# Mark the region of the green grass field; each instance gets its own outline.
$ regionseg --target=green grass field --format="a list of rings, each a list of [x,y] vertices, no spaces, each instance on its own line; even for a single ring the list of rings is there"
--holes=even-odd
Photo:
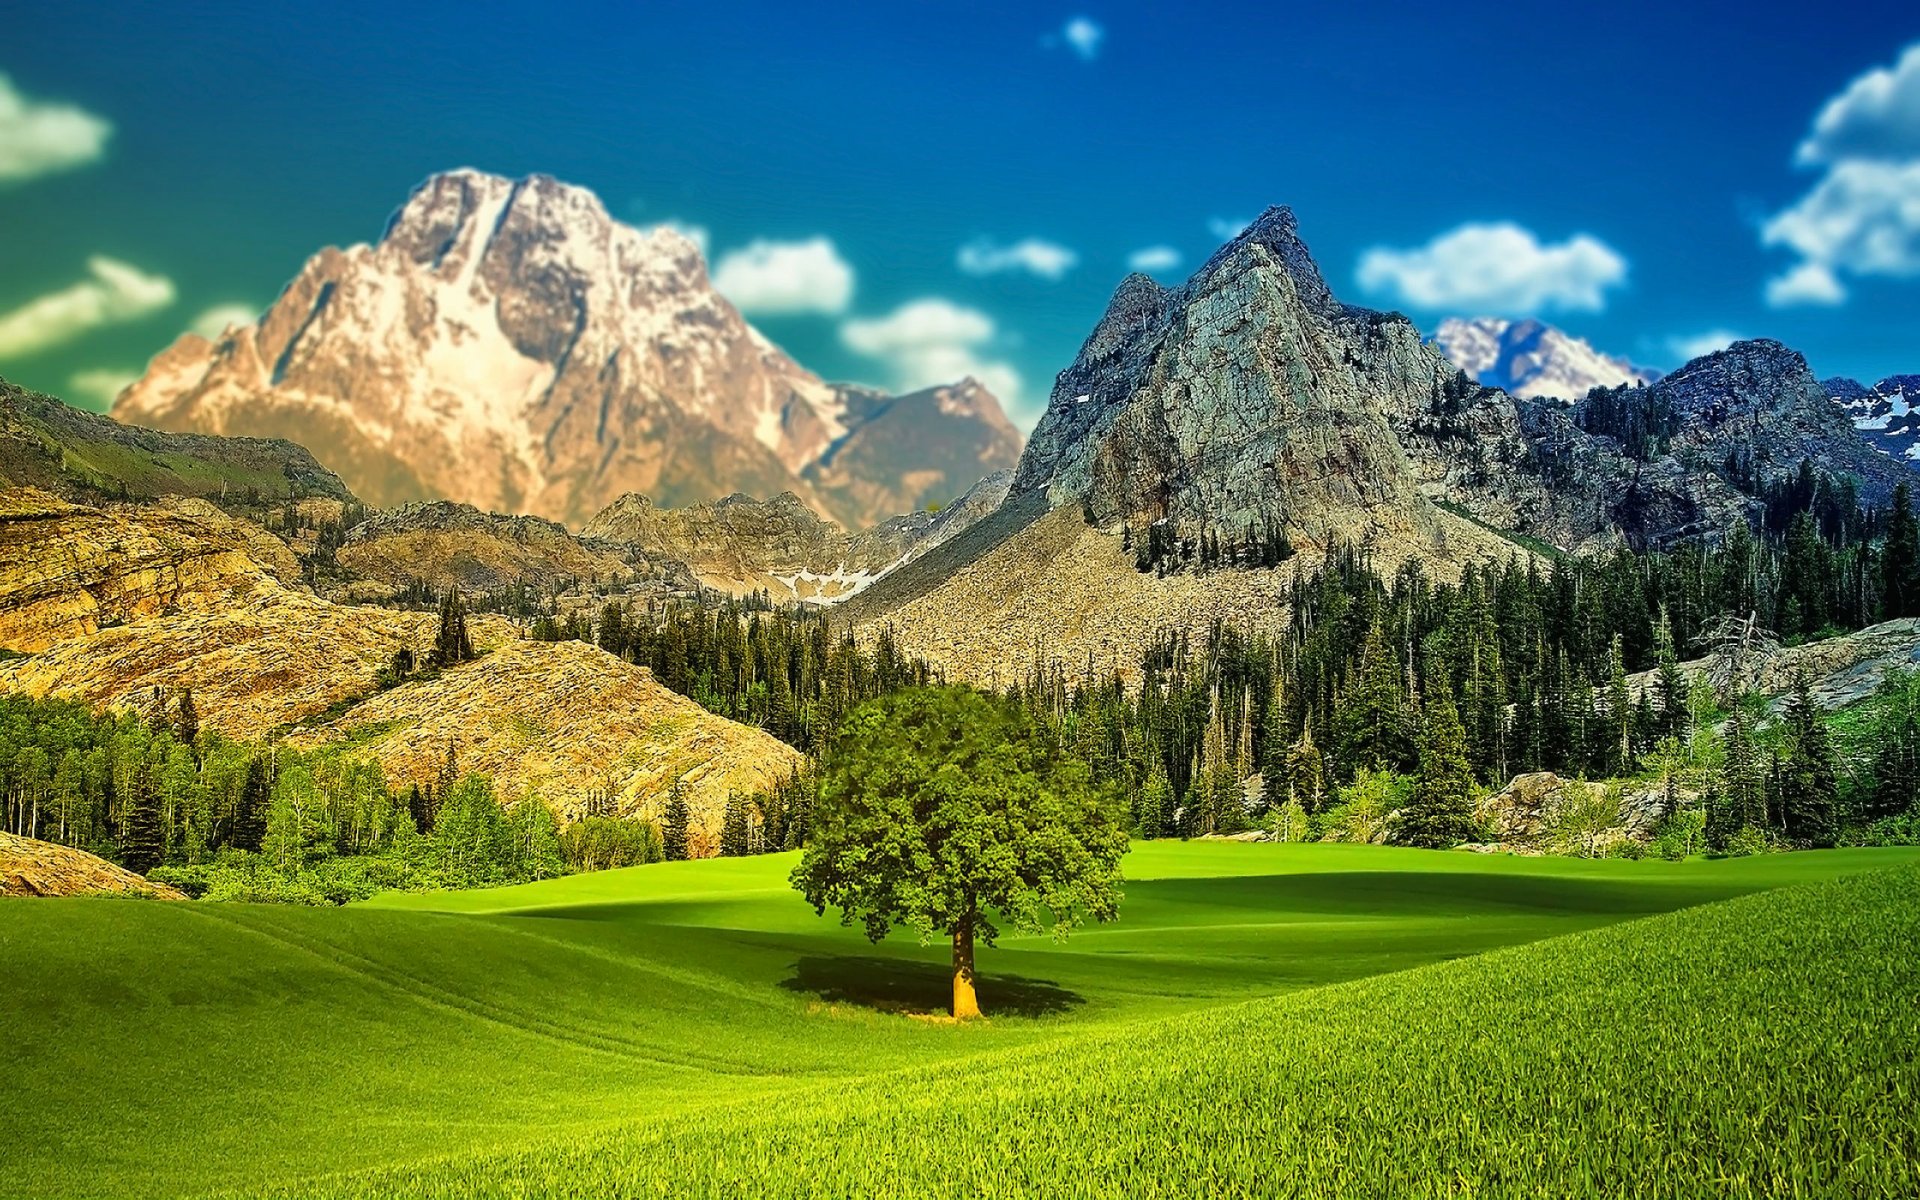
[[[1689,1181],[1717,1171],[1735,1192],[1793,1174],[1803,1195],[1896,1184],[1919,1190],[1911,1114],[1920,1102],[1919,869],[1913,851],[1836,851],[1684,863],[1523,859],[1364,847],[1154,843],[1131,853],[1121,921],[1052,940],[1009,937],[980,960],[988,1022],[959,1026],[913,1017],[945,1002],[945,947],[866,939],[814,914],[783,883],[794,856],[661,865],[482,892],[393,896],[348,910],[90,900],[0,902],[0,1023],[9,1049],[0,1088],[1,1195],[41,1197],[273,1192],[287,1195],[1110,1194],[1619,1194],[1621,1180]],[[1655,915],[1776,887],[1810,885],[1670,918]]]

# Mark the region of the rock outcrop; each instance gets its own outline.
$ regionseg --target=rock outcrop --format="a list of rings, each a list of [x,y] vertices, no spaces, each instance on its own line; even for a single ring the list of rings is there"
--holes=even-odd
[[[147,505],[82,506],[34,489],[0,490],[0,648],[31,654],[118,625],[160,616],[209,615],[242,606],[300,580],[300,566],[286,545],[247,520],[230,516],[203,500],[171,496]]]
[[[623,492],[643,492],[675,506],[743,491],[767,496],[791,489],[821,511],[863,525],[876,505],[926,490],[989,441],[986,460],[953,487],[1012,460],[992,398],[976,396],[970,417],[936,400],[887,405],[824,383],[767,340],[712,288],[699,249],[672,229],[636,230],[613,220],[592,192],[539,175],[516,181],[460,169],[424,180],[389,222],[378,244],[320,251],[258,321],[208,339],[189,333],[160,355],[115,404],[115,416],[167,428],[298,437],[375,506],[444,498],[578,525]],[[913,416],[930,408],[945,420]]]
[[[61,897],[91,895],[127,896],[181,901],[187,897],[169,886],[153,882],[85,851],[0,831],[0,897]]]

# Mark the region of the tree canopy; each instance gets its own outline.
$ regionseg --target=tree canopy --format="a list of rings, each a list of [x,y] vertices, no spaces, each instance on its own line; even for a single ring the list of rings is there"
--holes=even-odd
[[[954,949],[954,1016],[978,1015],[973,965],[974,940],[992,945],[1003,924],[1028,933],[1050,929],[1060,938],[1084,919],[1112,920],[1120,898],[1120,860],[1127,848],[1128,814],[1114,789],[1094,784],[1087,766],[1061,750],[1049,732],[1020,707],[965,688],[910,689],[866,704],[852,712],[832,745],[821,779],[809,844],[791,882],[820,913],[837,906],[846,925],[858,919],[875,942],[899,926],[914,930],[924,941],[950,936]]]

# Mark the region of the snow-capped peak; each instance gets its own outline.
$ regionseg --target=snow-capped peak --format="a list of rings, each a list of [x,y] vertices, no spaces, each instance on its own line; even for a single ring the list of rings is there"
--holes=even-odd
[[[1650,382],[1659,377],[1658,372],[1635,366],[1626,360],[1604,354],[1585,341],[1537,320],[1482,317],[1444,319],[1429,340],[1455,365],[1482,384],[1501,388],[1516,396],[1557,399],[1570,402],[1584,397],[1593,387]]]

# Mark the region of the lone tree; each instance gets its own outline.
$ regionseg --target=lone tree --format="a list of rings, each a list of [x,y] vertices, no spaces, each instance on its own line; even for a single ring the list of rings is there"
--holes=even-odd
[[[830,749],[804,855],[791,880],[820,914],[835,905],[849,926],[858,915],[870,940],[878,941],[899,924],[917,932],[924,944],[938,936],[952,939],[952,1015],[957,1018],[978,1017],[974,957],[976,939],[992,946],[1001,922],[1030,933],[1050,927],[1059,939],[1086,917],[1113,920],[1120,897],[1119,861],[1127,848],[1127,814],[1115,791],[1095,785],[1086,767],[1063,752],[1025,710],[968,688],[905,690],[864,705],[850,714]]]
[[[1401,813],[1395,840],[1405,845],[1439,849],[1451,848],[1479,835],[1474,818],[1472,771],[1467,758],[1464,731],[1451,698],[1443,691],[1428,704],[1420,754],[1420,768],[1413,794]]]

